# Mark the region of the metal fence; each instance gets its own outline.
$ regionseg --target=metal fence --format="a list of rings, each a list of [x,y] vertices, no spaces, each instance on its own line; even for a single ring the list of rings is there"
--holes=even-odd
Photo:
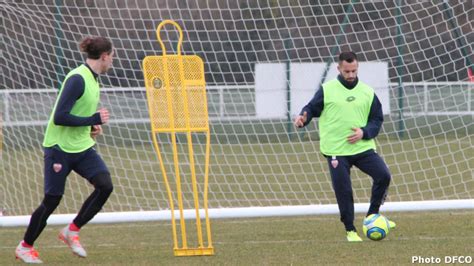
[[[406,117],[429,116],[445,116],[474,115],[474,97],[473,93],[474,83],[470,82],[424,82],[422,83],[403,83],[401,90],[396,83],[390,83],[390,95],[391,115],[398,116],[402,114]],[[57,93],[57,89],[39,89],[17,90],[0,90],[0,108],[3,118],[3,126],[18,126],[45,125],[53,107]],[[255,89],[254,85],[234,85],[230,86],[207,86],[210,121],[259,120],[256,113]],[[146,99],[145,89],[140,87],[132,88],[106,88],[102,90],[101,106],[108,108],[112,113],[111,123],[149,122]]]

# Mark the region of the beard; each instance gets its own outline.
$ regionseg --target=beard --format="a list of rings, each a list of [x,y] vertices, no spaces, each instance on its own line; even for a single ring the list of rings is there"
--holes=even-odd
[[[350,84],[355,82],[356,78],[346,79],[345,77],[344,79],[347,83],[351,83]]]

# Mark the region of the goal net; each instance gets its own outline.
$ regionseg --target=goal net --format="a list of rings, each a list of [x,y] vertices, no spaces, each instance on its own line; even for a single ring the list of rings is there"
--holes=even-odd
[[[211,153],[209,173],[209,209],[214,210],[236,209],[234,216],[254,207],[283,210],[279,215],[294,214],[291,210],[302,209],[301,214],[309,213],[304,207],[333,206],[332,212],[338,212],[326,161],[320,153],[317,125],[314,121],[304,130],[294,130],[291,120],[311,98],[322,83],[336,77],[335,61],[340,50],[351,50],[357,53],[361,63],[360,78],[374,87],[384,107],[385,121],[377,140],[377,149],[389,166],[393,177],[386,205],[423,207],[423,202],[437,202],[427,208],[472,208],[474,192],[474,82],[468,72],[473,70],[473,1],[284,1],[216,0],[206,1],[142,0],[106,1],[2,0],[0,4],[1,17],[0,40],[0,105],[2,136],[0,168],[0,212],[5,216],[30,215],[43,198],[43,153],[41,145],[46,125],[61,83],[67,72],[85,61],[78,48],[78,42],[87,35],[102,35],[111,39],[116,53],[113,70],[99,78],[102,85],[101,106],[110,109],[111,120],[98,140],[97,148],[110,169],[115,188],[103,212],[165,211],[169,209],[166,191],[158,160],[152,144],[141,62],[146,55],[160,55],[162,51],[156,39],[156,27],[162,20],[171,19],[180,24],[184,31],[183,54],[195,54],[204,59],[211,132]],[[83,179],[73,173],[68,178],[65,197],[55,214],[75,214],[93,188]],[[353,168],[352,183],[356,203],[368,203],[370,196],[371,178]],[[178,150],[182,156],[179,167],[183,176],[190,174],[186,138],[177,134]],[[195,136],[196,172],[202,175],[204,170],[205,139]],[[169,136],[159,136],[171,184],[174,178]],[[166,27],[161,34],[169,53],[175,53],[178,35],[173,27]],[[191,181],[183,180],[185,208],[193,209]]]

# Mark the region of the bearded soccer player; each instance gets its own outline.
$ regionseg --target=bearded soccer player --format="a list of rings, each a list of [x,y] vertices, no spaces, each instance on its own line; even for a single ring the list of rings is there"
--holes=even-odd
[[[59,238],[70,247],[73,253],[80,257],[86,257],[87,255],[79,240],[79,231],[86,224],[99,212],[107,200],[113,189],[110,173],[104,162],[94,148],[95,142],[95,137],[102,133],[101,125],[107,123],[109,119],[109,112],[106,108],[97,109],[100,95],[98,78],[99,74],[103,74],[111,67],[114,53],[111,42],[103,37],[86,37],[80,44],[80,48],[87,56],[86,62],[68,73],[60,90],[46,129],[43,145],[44,149],[44,198],[39,206],[33,213],[23,239],[15,250],[16,257],[27,263],[42,263],[37,252],[33,247],[34,243],[45,227],[48,218],[58,206],[64,193],[66,179],[70,172],[74,171],[91,183],[95,189],[83,204],[77,215],[71,223],[60,231]]]
[[[339,57],[338,69],[339,73],[338,77],[322,85],[313,98],[302,110],[293,123],[299,128],[306,126],[315,117],[319,117],[320,143],[320,151],[326,157],[340,213],[340,218],[346,229],[346,237],[349,242],[359,242],[363,240],[358,235],[354,224],[354,204],[350,173],[351,166],[355,166],[373,178],[372,193],[367,216],[378,213],[380,207],[384,202],[391,179],[391,175],[387,166],[381,157],[376,153],[374,139],[378,134],[383,122],[382,106],[373,89],[358,79],[358,62],[356,54],[352,52],[342,52]],[[394,228],[396,223],[389,221],[390,228]]]

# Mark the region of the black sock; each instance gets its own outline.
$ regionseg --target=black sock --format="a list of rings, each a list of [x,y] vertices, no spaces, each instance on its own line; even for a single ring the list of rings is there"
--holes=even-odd
[[[56,196],[46,195],[39,207],[35,210],[31,216],[30,222],[24,236],[24,242],[29,245],[33,246],[34,242],[39,236],[47,224],[47,220],[51,214],[56,208],[59,204],[61,200],[62,196]]]
[[[76,226],[80,228],[92,219],[101,209],[114,189],[111,181],[110,174],[106,173],[97,176],[92,179],[91,182],[95,187],[95,189],[92,193],[86,200],[83,204],[78,214],[73,222]]]

